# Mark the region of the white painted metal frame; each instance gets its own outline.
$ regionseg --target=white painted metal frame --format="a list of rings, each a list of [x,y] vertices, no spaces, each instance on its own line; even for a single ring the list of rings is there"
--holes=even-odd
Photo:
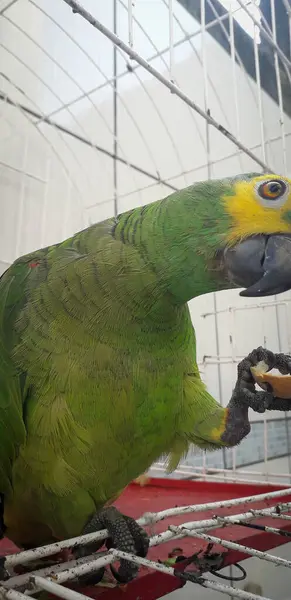
[[[187,522],[179,526],[169,526],[167,530],[150,538],[150,546],[156,546],[169,541],[183,538],[188,536],[221,545],[228,549],[237,550],[271,563],[278,567],[291,568],[291,561],[226,540],[221,537],[213,536],[210,530],[222,527],[223,532],[227,526],[241,520],[249,522],[260,517],[272,517],[290,520],[290,516],[283,513],[291,512],[291,503],[284,503],[284,497],[290,496],[291,488],[283,490],[220,502],[214,502],[173,508],[155,513],[146,513],[138,521],[142,526],[153,525],[159,521],[179,515],[184,515],[233,507],[238,507],[243,504],[249,506],[247,512],[239,513],[229,516],[214,516],[213,518]],[[39,590],[45,590],[65,600],[82,600],[86,597],[79,592],[64,588],[62,584],[73,580],[80,576],[96,571],[100,568],[123,558],[135,563],[172,576],[176,576],[174,568],[113,549],[106,553],[100,553],[19,575],[14,576],[0,585],[0,596],[8,600],[25,600]],[[66,548],[73,548],[93,541],[105,539],[108,531],[104,530],[99,532],[89,534],[8,556],[5,565],[8,570],[20,564],[25,564],[57,553]],[[233,597],[254,600],[262,597],[230,587],[202,577],[201,586],[226,594],[232,594]],[[252,509],[252,503],[266,500],[279,500],[275,506],[258,510]],[[280,530],[275,527],[268,527],[268,530],[279,535]],[[278,507],[282,515],[278,516]]]
[[[82,17],[95,28],[103,34],[132,59],[138,63],[147,71],[181,100],[196,112],[224,136],[231,141],[242,151],[252,159],[265,170],[270,172],[270,168],[248,148],[235,137],[232,133],[228,131],[215,119],[200,107],[186,94],[156,69],[152,65],[121,39],[96,18],[79,3],[75,0],[62,0],[70,6],[73,11]],[[276,46],[277,51],[283,53]],[[272,47],[274,45],[272,40]]]

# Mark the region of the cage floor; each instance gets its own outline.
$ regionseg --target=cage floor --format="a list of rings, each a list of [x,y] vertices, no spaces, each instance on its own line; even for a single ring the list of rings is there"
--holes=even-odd
[[[164,479],[149,479],[149,484],[142,487],[132,482],[114,505],[123,512],[135,518],[139,517],[146,512],[156,512],[178,506],[196,505],[211,502],[221,502],[236,498],[258,495],[284,489],[280,486],[262,484],[226,483]],[[126,586],[119,586],[112,588],[97,586],[79,589],[72,585],[68,586],[73,588],[92,598],[99,598],[105,594],[108,600],[116,600],[124,597],[125,590],[127,600],[154,600],[184,585],[180,580],[162,573],[153,572],[141,567],[138,578]],[[222,529],[218,528],[211,530],[211,534],[226,540],[230,540],[255,549],[265,551],[289,542],[290,538],[267,532],[232,525]],[[229,508],[224,507],[191,514],[186,514],[169,518],[154,524],[148,530],[151,536],[166,530],[169,525],[178,525],[185,522],[210,518],[216,515],[226,516],[245,512],[250,509],[259,509],[275,506],[279,500],[273,499],[256,502],[255,498],[251,503],[240,504]],[[148,558],[155,561],[162,561],[166,560],[173,548],[179,546],[184,556],[190,556],[201,549],[205,549],[207,545],[203,540],[186,537],[180,540],[172,541],[150,548]],[[230,565],[245,559],[249,556],[238,551],[227,550],[221,546],[216,545],[212,550],[224,553],[224,566]],[[8,539],[3,539],[0,543],[0,554],[12,554],[18,550]],[[275,527],[291,531],[291,521],[284,521],[277,518]],[[260,525],[274,526],[274,519],[267,517],[260,517],[259,521]],[[291,495],[284,497],[284,502],[291,502]],[[257,523],[258,519],[251,522]]]

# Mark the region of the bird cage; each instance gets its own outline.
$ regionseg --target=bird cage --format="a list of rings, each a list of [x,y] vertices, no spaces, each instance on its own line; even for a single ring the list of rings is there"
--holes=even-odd
[[[0,268],[2,273],[19,255],[58,242],[91,224],[166,196],[196,181],[253,172],[291,174],[290,142],[291,128],[291,3],[287,0],[45,0],[0,0],[0,199],[3,217],[0,224]],[[139,576],[125,588],[126,597],[153,600],[192,582],[196,593],[231,595],[240,598],[267,598],[262,585],[261,596],[247,589],[242,561],[248,557],[280,575],[287,591],[290,560],[280,555],[279,547],[289,542],[291,531],[291,490],[290,415],[274,412],[262,415],[251,413],[252,432],[238,448],[199,453],[193,450],[171,476],[166,475],[163,461],[152,465],[146,485],[131,484],[115,504],[150,530],[151,546],[148,559],[129,557],[140,564]],[[238,362],[259,344],[276,352],[291,352],[290,293],[258,300],[242,298],[235,289],[195,298],[189,305],[197,335],[198,365],[209,390],[224,406],[232,394]],[[88,535],[20,553],[6,538],[1,544],[10,578],[0,584],[3,599],[22,600],[42,589],[56,597],[75,599],[105,595],[114,599],[124,593],[113,583],[83,589],[77,578],[123,557],[117,550],[68,562],[58,562],[34,571],[31,565],[35,558],[55,557],[60,551],[88,541]],[[90,540],[106,536],[106,531],[90,535]],[[205,567],[197,570],[197,553]],[[28,567],[21,574],[18,565]],[[231,583],[218,578],[224,575]]]

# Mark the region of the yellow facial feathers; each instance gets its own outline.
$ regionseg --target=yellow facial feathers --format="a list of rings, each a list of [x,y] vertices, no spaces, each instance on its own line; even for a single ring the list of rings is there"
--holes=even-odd
[[[291,181],[285,177],[280,176],[273,174],[264,175],[248,180],[236,182],[234,186],[235,191],[233,196],[224,196],[225,210],[230,216],[232,221],[232,225],[227,237],[229,243],[235,243],[244,238],[257,234],[291,233]],[[269,183],[284,182],[286,186],[284,194],[281,194],[281,198],[276,199],[276,192],[274,193]]]

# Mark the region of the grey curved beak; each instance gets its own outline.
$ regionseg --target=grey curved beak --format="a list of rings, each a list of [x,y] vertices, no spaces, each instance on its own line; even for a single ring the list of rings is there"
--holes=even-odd
[[[239,286],[247,288],[239,293],[241,296],[250,297],[256,297],[267,296],[281,293],[291,289],[291,235],[279,234],[275,234],[270,236],[264,235],[258,235],[247,239],[232,248],[229,248],[224,251],[224,261],[231,279]]]

